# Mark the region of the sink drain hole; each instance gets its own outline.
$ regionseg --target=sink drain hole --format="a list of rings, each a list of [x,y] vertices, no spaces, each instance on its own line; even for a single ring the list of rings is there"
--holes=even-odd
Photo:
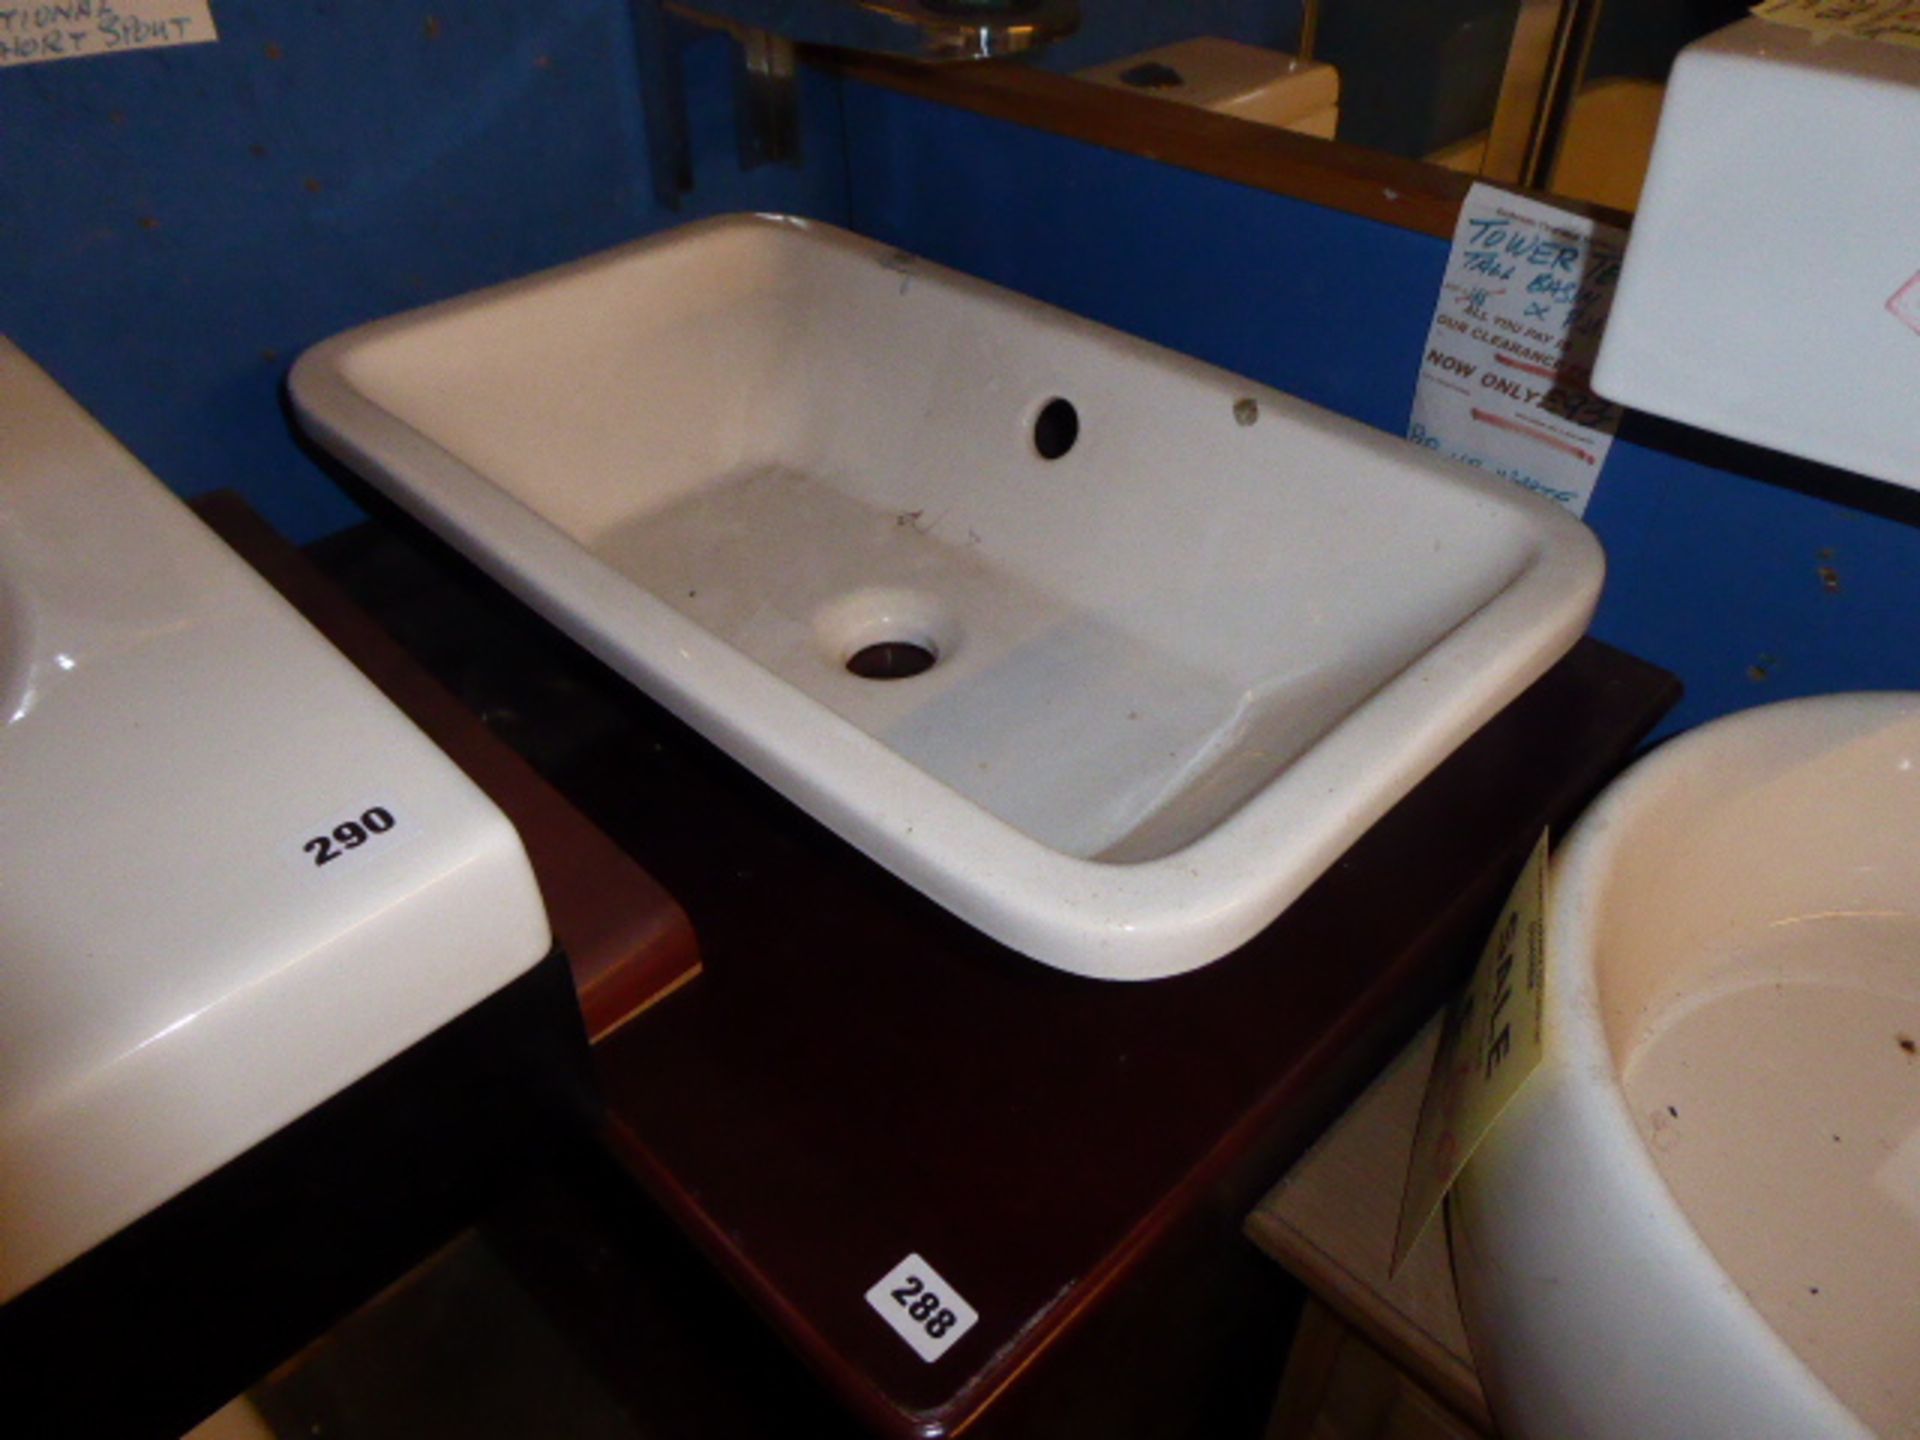
[[[859,678],[874,680],[892,680],[908,678],[928,671],[937,661],[937,654],[926,645],[904,640],[887,640],[866,645],[854,652],[845,662],[846,669]]]
[[[826,601],[812,617],[818,657],[825,665],[870,681],[900,680],[923,674],[937,664],[946,664],[964,652],[963,629],[945,601],[936,595],[904,587],[869,585]]]
[[[1077,440],[1080,424],[1075,406],[1065,398],[1055,397],[1047,402],[1038,413],[1033,424],[1033,442],[1036,450],[1042,458],[1050,461],[1060,458],[1070,451]]]

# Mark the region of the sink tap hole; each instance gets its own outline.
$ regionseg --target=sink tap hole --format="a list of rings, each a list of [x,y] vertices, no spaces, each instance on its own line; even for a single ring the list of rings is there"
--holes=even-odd
[[[1042,458],[1050,461],[1059,459],[1072,449],[1078,438],[1080,424],[1076,407],[1065,398],[1055,397],[1046,403],[1035,418],[1032,435],[1035,450]]]

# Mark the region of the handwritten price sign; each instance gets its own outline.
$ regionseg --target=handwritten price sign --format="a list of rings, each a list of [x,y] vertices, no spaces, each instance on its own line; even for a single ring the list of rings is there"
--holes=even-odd
[[[1429,448],[1502,477],[1583,513],[1612,442],[1621,408],[1596,396],[1590,388],[1592,366],[1619,274],[1625,236],[1616,229],[1492,187],[1476,185],[1461,209],[1448,268],[1424,350],[1409,437]]]

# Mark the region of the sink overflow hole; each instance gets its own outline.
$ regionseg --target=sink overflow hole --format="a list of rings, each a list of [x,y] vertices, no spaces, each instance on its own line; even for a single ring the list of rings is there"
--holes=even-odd
[[[1047,402],[1038,413],[1033,426],[1033,443],[1038,454],[1044,459],[1051,461],[1064,456],[1076,442],[1080,427],[1076,407],[1065,398],[1055,397]]]
[[[846,661],[846,669],[857,677],[872,680],[893,680],[912,677],[930,670],[938,658],[930,647],[910,641],[890,640],[867,645],[854,652]]]

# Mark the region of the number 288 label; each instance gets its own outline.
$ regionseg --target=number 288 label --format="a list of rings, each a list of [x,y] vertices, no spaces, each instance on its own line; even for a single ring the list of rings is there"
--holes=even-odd
[[[925,1362],[937,1361],[978,1320],[977,1312],[920,1256],[910,1253],[866,1292],[866,1301]]]

